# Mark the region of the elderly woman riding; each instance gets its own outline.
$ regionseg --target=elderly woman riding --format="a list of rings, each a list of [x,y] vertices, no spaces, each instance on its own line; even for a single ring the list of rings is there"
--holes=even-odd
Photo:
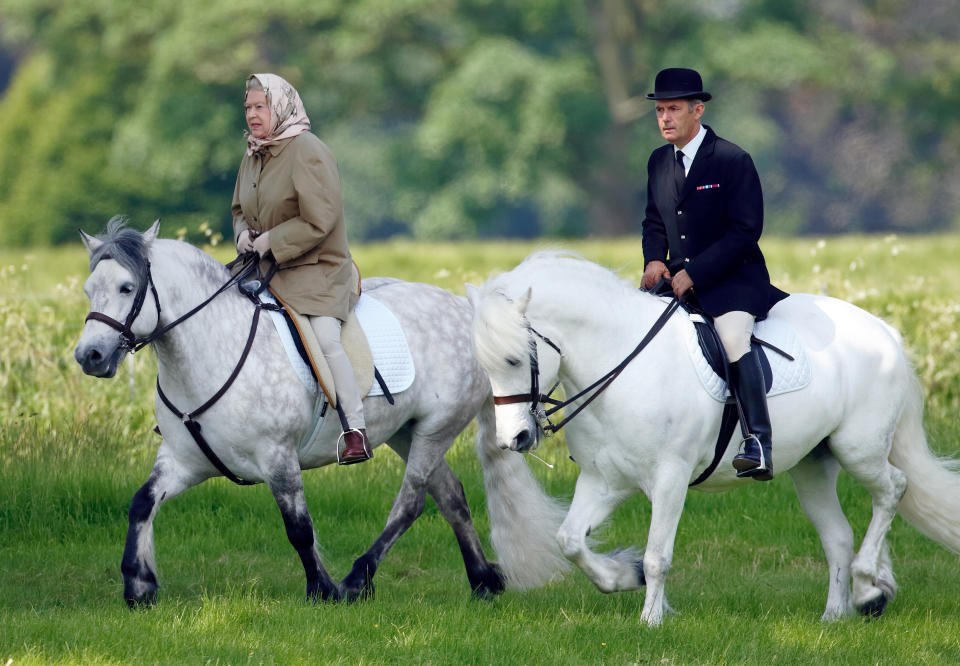
[[[309,130],[311,125],[298,92],[285,79],[273,74],[254,74],[247,79],[244,108],[248,129],[245,133],[248,148],[240,164],[232,204],[234,236],[238,253],[257,252],[261,259],[261,271],[267,273],[273,261],[277,270],[270,283],[271,289],[284,304],[307,317],[332,374],[345,422],[345,447],[339,458],[341,465],[362,462],[372,457],[365,429],[362,399],[351,365],[341,343],[341,327],[359,298],[359,274],[348,247],[337,162],[329,148]]]

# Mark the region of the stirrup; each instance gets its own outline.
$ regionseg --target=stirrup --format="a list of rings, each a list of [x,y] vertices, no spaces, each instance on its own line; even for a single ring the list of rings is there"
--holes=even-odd
[[[361,430],[356,428],[349,428],[342,431],[336,442],[335,449],[337,461],[337,465],[349,465],[367,461],[373,458],[372,446],[370,445],[369,438],[364,436]],[[364,440],[363,447],[366,458],[343,462],[340,455],[340,448],[339,444],[341,440],[345,439],[347,432],[358,432]]]
[[[732,462],[738,478],[755,478],[758,480],[771,480],[773,475],[770,463],[765,454],[763,445],[757,436],[753,434],[749,434],[741,441],[740,448],[741,452],[736,455]],[[759,462],[746,456],[745,445],[750,439],[754,441],[759,453]],[[753,465],[742,469],[736,465],[739,462],[748,462]]]
[[[742,439],[738,448],[738,453],[733,460],[733,465],[737,471],[740,477],[742,472],[749,472],[753,470],[766,469],[767,467],[762,444],[757,436],[753,434],[749,434],[743,439]],[[754,442],[759,453],[759,461],[754,460],[753,458],[747,457],[746,448],[746,443],[752,440]],[[741,469],[737,464],[739,462],[747,462],[751,463],[751,467],[745,467]]]

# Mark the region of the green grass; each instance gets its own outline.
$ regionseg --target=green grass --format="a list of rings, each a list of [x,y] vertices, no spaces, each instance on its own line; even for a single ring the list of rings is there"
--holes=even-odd
[[[161,587],[160,603],[148,610],[130,611],[123,602],[119,565],[130,498],[148,474],[159,439],[150,432],[155,359],[142,353],[110,382],[84,377],[70,355],[87,308],[80,290],[86,269],[85,253],[77,247],[17,254],[0,252],[0,276],[7,287],[0,299],[0,652],[0,665],[67,663],[100,664],[156,663],[707,664],[776,663],[887,664],[960,662],[959,559],[921,536],[898,518],[889,536],[901,593],[879,621],[820,622],[828,576],[817,533],[801,513],[788,477],[723,495],[691,493],[680,525],[667,597],[678,612],[654,630],[638,623],[643,592],[602,596],[579,572],[538,591],[509,591],[491,603],[471,601],[456,541],[433,504],[388,555],[376,577],[377,599],[351,605],[306,604],[302,567],[286,539],[278,510],[265,487],[238,488],[218,478],[166,504],[156,520],[156,547]],[[956,342],[960,292],[960,237],[771,240],[764,246],[776,283],[793,291],[827,291],[882,315],[902,330],[928,394],[928,432],[937,451],[957,452],[960,426],[956,418],[960,364]],[[380,532],[402,476],[398,457],[382,448],[373,464],[305,472],[306,493],[327,568],[338,580]],[[362,272],[435,283],[462,293],[462,284],[514,266],[536,244],[494,243],[420,245],[397,242],[354,248]],[[468,431],[447,456],[464,485],[481,536],[488,534],[481,475]],[[636,496],[624,505],[599,534],[608,546],[643,545],[650,510],[646,498]],[[643,272],[639,240],[566,244],[636,279]],[[577,472],[557,437],[540,451],[557,469],[534,468],[550,491],[569,498]],[[843,474],[839,491],[858,540],[871,515],[869,497]]]

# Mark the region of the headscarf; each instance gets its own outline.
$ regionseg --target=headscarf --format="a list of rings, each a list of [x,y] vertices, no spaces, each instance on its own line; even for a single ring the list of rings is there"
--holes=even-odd
[[[262,150],[267,146],[275,144],[281,140],[296,136],[310,129],[311,125],[300,97],[295,88],[280,76],[268,73],[252,74],[247,80],[256,79],[261,85],[265,93],[267,103],[271,112],[271,128],[266,138],[260,139],[253,136],[248,130],[244,130],[244,136],[248,145],[247,154],[251,155]]]

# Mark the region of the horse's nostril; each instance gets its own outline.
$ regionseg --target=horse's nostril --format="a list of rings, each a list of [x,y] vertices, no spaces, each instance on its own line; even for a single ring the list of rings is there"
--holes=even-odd
[[[97,349],[93,349],[88,352],[87,358],[88,362],[98,363],[103,359],[102,355]]]
[[[530,432],[526,428],[517,434],[515,438],[516,446],[517,450],[522,451],[529,447],[531,442]]]

